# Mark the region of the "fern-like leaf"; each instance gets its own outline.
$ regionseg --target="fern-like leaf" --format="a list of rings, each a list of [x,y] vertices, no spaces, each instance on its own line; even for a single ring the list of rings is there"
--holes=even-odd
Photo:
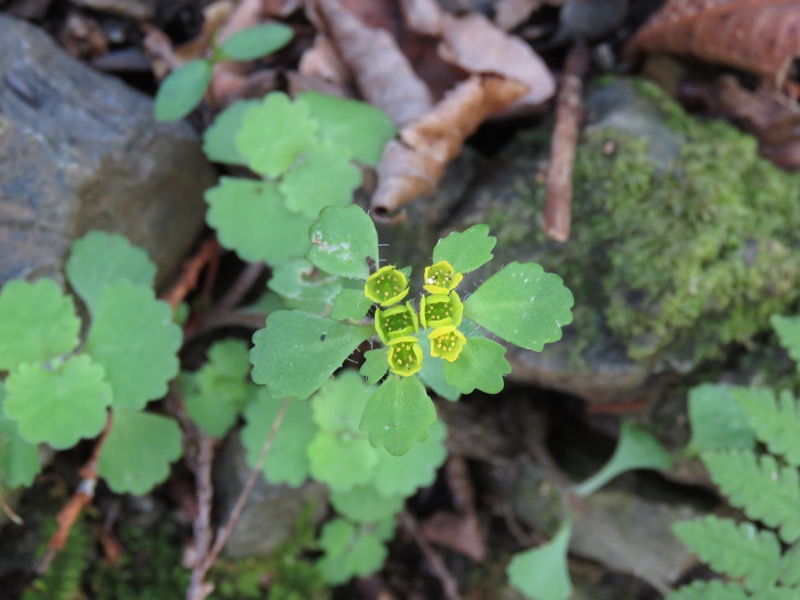
[[[779,465],[773,456],[765,455],[758,458],[751,450],[735,450],[710,452],[701,455],[703,461],[710,473],[712,479],[733,506],[743,509],[749,518],[761,521],[770,527],[779,529],[780,537],[787,543],[792,543],[800,537],[800,482],[797,468]]]
[[[788,549],[783,556],[779,578],[782,583],[787,586],[800,586],[800,541]],[[800,591],[797,596],[800,597]]]
[[[771,319],[771,323],[778,336],[780,343],[787,351],[790,356],[800,368],[800,317],[787,317],[779,315],[773,315]]]
[[[800,412],[797,401],[791,392],[785,390],[781,391],[777,399],[774,391],[764,388],[737,388],[734,392],[734,396],[740,404],[749,423],[756,433],[756,437],[766,445],[772,453],[784,457],[787,462],[796,467],[800,467]]]
[[[744,577],[747,588],[755,591],[764,590],[776,582],[781,564],[780,549],[777,537],[769,531],[760,531],[751,523],[738,524],[734,521],[713,516],[708,516],[697,520],[678,523],[673,526],[673,532],[704,562],[717,571],[735,578]]]
[[[749,597],[745,589],[740,584],[733,582],[724,582],[717,580],[711,581],[696,581],[684,586],[670,594],[665,600],[747,600]]]

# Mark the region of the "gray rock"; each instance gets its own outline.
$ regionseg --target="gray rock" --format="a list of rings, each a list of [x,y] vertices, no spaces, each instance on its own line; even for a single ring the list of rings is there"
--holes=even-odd
[[[204,223],[203,191],[214,183],[214,172],[202,154],[197,136],[186,123],[160,124],[153,121],[151,100],[116,80],[93,71],[62,52],[44,32],[24,22],[0,15],[0,210],[0,285],[13,278],[60,277],[61,268],[73,240],[92,229],[119,232],[146,249],[159,268],[159,282],[163,284],[176,270]]]

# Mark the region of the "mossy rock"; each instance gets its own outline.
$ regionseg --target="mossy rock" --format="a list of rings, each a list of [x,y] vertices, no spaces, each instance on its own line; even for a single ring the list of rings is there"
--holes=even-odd
[[[800,175],[783,172],[758,155],[755,140],[721,121],[703,121],[689,116],[652,84],[628,80],[608,80],[594,87],[587,98],[589,121],[580,138],[575,167],[571,239],[565,245],[544,239],[540,225],[544,199],[543,173],[550,143],[546,133],[532,132],[521,135],[497,160],[493,169],[470,190],[457,217],[447,229],[459,229],[484,221],[499,239],[491,269],[513,260],[536,261],[562,276],[575,295],[575,320],[561,341],[542,352],[512,351],[513,378],[571,391],[593,401],[625,400],[659,388],[652,385],[690,372],[708,361],[723,359],[731,348],[750,343],[758,333],[769,330],[768,318],[773,313],[795,313],[800,295]],[[492,273],[483,269],[461,287],[467,290]]]

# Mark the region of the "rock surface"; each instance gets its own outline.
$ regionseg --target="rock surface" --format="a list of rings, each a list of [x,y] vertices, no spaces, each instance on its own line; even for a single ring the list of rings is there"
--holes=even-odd
[[[112,78],[97,73],[63,53],[44,32],[24,22],[0,15],[0,214],[0,285],[12,278],[60,277],[61,267],[73,240],[93,229],[119,232],[146,249],[159,268],[159,282],[163,284],[180,264],[204,222],[203,191],[214,183],[214,172],[202,154],[197,136],[186,123],[162,124],[153,121],[151,100]]]

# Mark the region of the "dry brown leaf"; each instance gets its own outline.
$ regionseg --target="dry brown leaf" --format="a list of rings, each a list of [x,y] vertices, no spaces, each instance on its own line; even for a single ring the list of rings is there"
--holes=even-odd
[[[496,74],[525,83],[529,88],[527,94],[517,102],[517,106],[536,106],[551,98],[555,91],[555,80],[542,59],[522,40],[499,29],[481,14],[474,13],[461,18],[445,15],[442,42],[439,47],[439,53],[442,58],[472,73]]]
[[[286,17],[299,9],[303,4],[303,0],[261,0],[261,10],[263,14],[274,17]]]
[[[527,93],[527,86],[519,81],[492,76],[482,76],[474,75],[457,86],[429,112],[401,130],[400,135],[402,142],[390,142],[385,150],[377,169],[379,183],[371,203],[377,214],[385,215],[394,212],[418,196],[432,193],[441,178],[445,165],[459,153],[464,142],[488,116],[496,113],[512,104]]]
[[[444,13],[439,5],[435,0],[400,0],[401,7],[404,21],[411,31],[422,35],[435,36],[437,37],[441,35],[444,24]]]
[[[330,39],[325,34],[318,34],[315,39],[313,45],[303,53],[298,67],[299,73],[305,76],[319,77],[343,89],[349,86],[351,81],[350,72],[342,61]]]
[[[495,22],[501,28],[508,31],[513,29],[525,22],[535,10],[539,8],[542,4],[542,0],[500,0],[495,7]]]
[[[669,0],[665,6],[640,29],[631,43],[631,49],[689,55],[711,62],[721,63],[772,78],[778,85],[782,85],[792,61],[800,55],[800,3],[796,0]]]

